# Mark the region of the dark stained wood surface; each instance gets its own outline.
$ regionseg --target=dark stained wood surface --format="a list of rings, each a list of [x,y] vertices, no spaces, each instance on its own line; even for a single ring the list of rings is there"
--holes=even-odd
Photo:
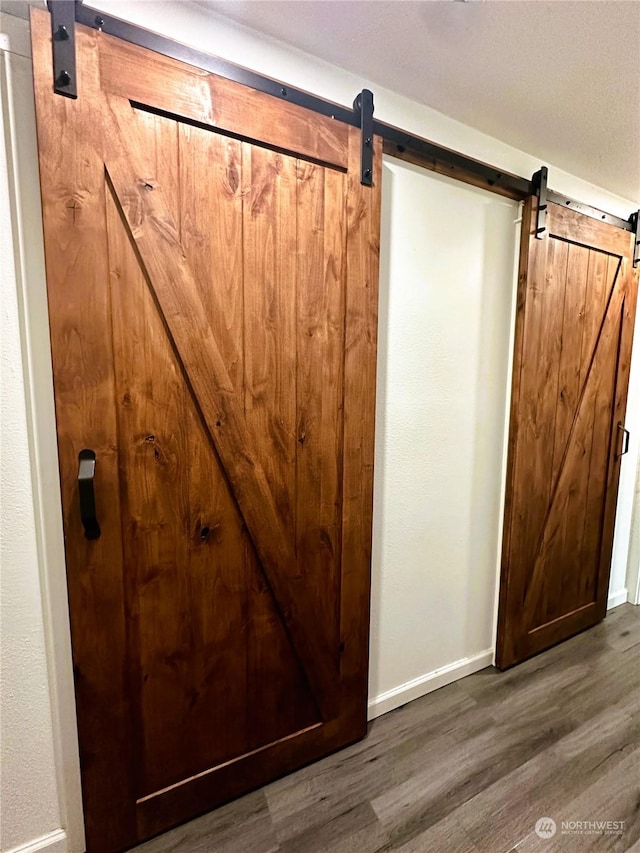
[[[530,853],[577,853],[607,850],[629,853],[640,848],[640,823],[637,816],[637,780],[640,763],[640,609],[627,604],[610,611],[603,623],[505,673],[488,668],[386,714],[370,724],[367,739],[136,848],[134,853],[347,853],[503,853],[522,849]],[[621,835],[562,835],[561,821],[625,821]],[[539,839],[534,830],[539,817],[552,817],[559,828],[554,839]]]
[[[628,233],[554,204],[549,205],[548,234],[543,241],[533,238],[531,223],[535,200],[525,205],[517,311],[497,649],[497,664],[505,668],[603,619],[606,607],[620,460],[620,428],[624,421],[638,278],[631,265],[632,240]]]
[[[519,192],[509,188],[490,183],[476,174],[461,167],[456,167],[432,157],[427,157],[409,149],[399,149],[397,144],[384,140],[383,145],[384,153],[393,157],[449,177],[475,187],[481,188],[518,201],[523,201],[523,195]],[[503,172],[503,176],[518,177],[511,173]],[[475,161],[490,169],[489,165],[480,161]]]
[[[48,14],[35,9],[32,17],[50,312],[86,820],[89,853],[118,851],[356,740],[366,731],[381,145],[376,139],[375,187],[360,186],[359,132],[230,83],[78,26],[78,75],[83,87],[76,102],[53,95],[50,85],[50,27]],[[97,452],[96,495],[103,538],[88,545],[79,524],[76,487],[77,453],[85,446]],[[59,144],[68,138],[74,168],[62,167]],[[119,55],[131,73],[114,75]]]

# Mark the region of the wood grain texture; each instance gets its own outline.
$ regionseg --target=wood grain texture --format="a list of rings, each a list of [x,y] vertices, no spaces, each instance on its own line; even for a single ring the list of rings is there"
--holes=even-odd
[[[135,834],[135,780],[132,761],[131,709],[122,661],[126,658],[126,626],[122,605],[123,573],[123,547],[120,524],[120,485],[109,289],[104,287],[109,275],[105,222],[104,170],[100,126],[95,110],[99,95],[94,33],[82,30],[77,35],[78,72],[82,77],[82,97],[75,100],[53,96],[51,86],[50,15],[32,9],[31,22],[49,312],[71,626],[78,719],[86,834],[96,852],[124,847]],[[84,447],[96,451],[96,505],[103,536],[96,541],[85,540],[79,516],[77,486],[78,454]]]
[[[343,168],[347,166],[346,153],[348,126],[324,116],[314,113],[312,123],[306,110],[284,100],[276,102],[273,97],[165,56],[100,33],[100,74],[103,91],[143,104],[148,107],[222,131],[298,155]]]
[[[252,185],[243,178],[243,150],[251,148],[247,144],[197,128],[177,123],[179,138],[181,242],[193,268],[203,306],[217,340],[228,347],[223,354],[233,386],[237,388],[245,412],[245,273],[243,228],[245,197]],[[242,609],[242,618],[228,647],[236,645],[240,654],[234,659],[236,690],[245,692],[245,708],[234,703],[233,725],[220,727],[220,739],[226,738],[228,731],[242,727],[247,752],[315,722],[317,711],[271,592],[250,539],[242,527],[240,516],[232,505],[232,518],[219,517],[212,528],[201,510],[194,522],[198,530],[208,525],[215,536],[232,525],[237,531],[238,565],[244,580],[235,579],[235,599],[241,598],[241,607],[233,600],[221,606],[221,613]],[[192,491],[199,506],[202,502],[210,475],[206,461],[212,450],[201,445],[197,455],[195,446],[191,449],[192,471],[203,471]],[[239,680],[238,673],[246,671],[246,681]],[[232,675],[230,671],[224,681],[231,686]]]
[[[597,245],[600,250],[612,255],[627,256],[629,251],[630,232],[607,224],[563,206],[555,204],[549,204],[547,229],[558,238],[586,246]]]
[[[313,115],[227,87],[176,62],[169,87],[155,57],[79,26],[79,76],[91,98],[67,103],[50,92],[50,35],[48,14],[34,12],[43,133],[42,180],[48,247],[50,309],[54,354],[60,447],[74,446],[61,460],[71,599],[75,607],[73,639],[89,851],[118,851],[354,741],[366,732],[367,669],[381,150],[377,139],[375,187],[360,186],[359,135],[331,121],[329,134]],[[98,508],[107,500],[101,541],[88,546],[77,523],[77,440],[98,452]],[[109,72],[119,53],[136,67],[135,79],[115,81]],[[72,132],[74,168],[61,173],[58,140]],[[342,145],[340,169],[318,163],[320,148]],[[190,119],[187,113],[206,101],[215,92],[210,122]],[[175,92],[175,111],[163,110],[161,85]],[[214,126],[221,114],[238,124],[221,132]],[[374,812],[362,809],[363,828]]]
[[[354,737],[366,732],[366,710],[357,697],[367,693],[368,677],[368,650],[373,499],[373,472],[375,445],[375,404],[380,228],[380,189],[382,178],[382,140],[374,137],[374,164],[373,185],[379,189],[373,200],[359,180],[360,135],[352,128],[349,137],[349,185],[347,215],[347,265],[344,360],[344,427],[342,564],[341,673],[343,681],[343,709],[353,719]]]
[[[286,578],[295,572],[295,553],[282,521],[274,491],[236,391],[231,381],[222,352],[231,350],[231,342],[223,337],[220,347],[206,315],[192,269],[179,241],[176,226],[162,188],[153,186],[148,180],[149,171],[141,138],[131,120],[131,109],[125,101],[107,96],[103,111],[103,129],[105,137],[105,167],[124,219],[154,293],[211,438],[219,455],[252,540],[319,705],[327,717],[331,714],[337,674],[326,648],[313,628],[313,615],[304,598],[296,598]]]
[[[521,256],[504,536],[500,598],[497,661],[504,668],[598,621],[605,613],[620,458],[611,447],[618,446],[617,423],[623,423],[629,371],[630,346],[628,326],[632,326],[638,278],[628,272],[631,243],[628,233],[599,222],[584,223],[584,215],[550,204],[547,236],[541,242],[533,236],[530,217],[525,216]],[[625,255],[611,253],[624,245]]]
[[[491,667],[412,702],[370,723],[368,738],[136,849],[134,853],[200,853],[234,853],[239,850],[297,853],[378,853],[397,850],[406,853],[485,853],[525,849],[537,853],[550,849],[636,851],[640,838],[635,785],[640,737],[640,609],[622,604],[595,627],[503,674]],[[625,820],[624,833],[614,836],[559,836],[559,846],[534,834],[535,822],[544,815],[561,820]]]
[[[341,571],[342,505],[343,385],[346,273],[346,175],[299,161],[297,173],[298,244],[296,279],[304,284],[296,295],[297,422],[295,429],[297,448],[296,487],[297,549],[299,557],[298,587],[301,594],[308,596],[320,613],[327,645],[338,657]]]

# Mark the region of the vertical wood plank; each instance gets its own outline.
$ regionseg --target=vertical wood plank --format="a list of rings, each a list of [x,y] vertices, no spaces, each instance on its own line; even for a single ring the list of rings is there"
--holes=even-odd
[[[576,414],[581,388],[580,378],[583,371],[582,347],[586,305],[586,287],[590,253],[587,248],[573,244],[567,244],[568,254],[564,298],[558,383],[558,396],[554,429],[555,435],[553,466],[553,477],[557,476],[561,463],[566,451],[566,442]]]
[[[516,476],[518,457],[517,452],[520,430],[519,410],[522,390],[528,285],[529,277],[535,274],[534,265],[538,263],[538,250],[533,231],[537,210],[537,197],[530,197],[523,203],[519,257],[514,338],[514,346],[509,425],[503,535],[501,555],[501,570],[499,584],[498,627],[496,641],[496,659],[499,664],[510,656],[515,643],[512,620],[508,618],[512,606],[511,602],[518,598],[517,577],[511,570],[511,546],[517,497]]]
[[[530,562],[535,559],[535,554],[542,532],[552,486],[552,468],[555,418],[561,345],[562,321],[568,252],[566,244],[549,237],[544,244],[534,249],[534,262],[527,281],[527,304],[521,372],[520,405],[521,412],[515,474],[516,490],[513,509],[514,517],[511,539],[511,553]],[[527,581],[520,576],[521,585],[516,596],[523,605],[527,592]],[[543,603],[547,598],[547,589],[542,594]]]
[[[193,549],[192,560],[195,599],[194,606],[201,614],[203,643],[201,660],[202,708],[198,751],[209,767],[251,748],[250,721],[251,690],[246,676],[248,665],[248,634],[252,629],[249,607],[249,570],[245,554],[247,535],[213,446],[190,430],[189,437],[190,519],[192,537],[206,547]],[[198,128],[178,123],[180,191],[179,204],[182,244],[191,264],[204,311],[221,346],[231,382],[243,393],[243,363],[242,200],[242,143]],[[216,750],[206,747],[213,731],[219,732]],[[220,686],[226,684],[226,701],[220,701]]]
[[[242,142],[195,127],[179,124],[180,205],[182,243],[193,269],[204,311],[220,344],[231,382],[242,394],[243,384],[244,310],[243,299],[243,225]]]
[[[296,162],[293,158],[244,143],[243,148],[243,177],[246,182],[243,213],[245,341],[245,409],[247,424],[255,438],[285,531],[291,540],[295,542],[296,391],[295,310],[297,297],[296,278],[296,240],[297,236],[296,199]]]
[[[284,529],[295,547],[296,516],[297,398],[296,309],[299,289],[308,287],[296,276],[297,234],[296,161],[290,157],[242,143],[244,356],[244,407],[247,423],[253,434],[274,494]],[[249,689],[252,699],[250,735],[255,746],[316,721],[317,715],[313,703],[309,703],[305,678],[294,657],[288,638],[282,631],[279,617],[253,548],[248,545],[246,555],[250,569],[249,608],[253,630],[249,639],[248,658]],[[288,582],[293,585],[301,570],[297,561],[289,570]],[[295,595],[300,597],[303,591],[296,587]],[[291,699],[283,702],[282,697],[288,693]]]
[[[583,385],[590,365],[593,359],[594,352],[603,321],[607,302],[610,297],[614,279],[608,272],[610,255],[604,252],[593,249],[589,253],[589,260],[585,290],[585,312],[580,360],[580,377]]]
[[[337,660],[339,641],[339,611],[342,468],[342,418],[344,317],[346,180],[343,174],[300,162],[298,166],[297,196],[298,216],[297,277],[298,281],[297,342],[297,537],[300,576],[300,593],[309,596],[319,614],[327,645]]]
[[[248,541],[246,554],[248,574],[247,688],[250,699],[247,711],[249,748],[253,750],[320,722],[321,714],[315,702],[306,677],[286,631],[255,551]]]
[[[586,289],[590,252],[586,247],[568,243],[568,253],[562,324],[562,343],[560,357],[557,404],[554,430],[555,435],[552,482],[556,479],[568,452],[568,441],[576,417],[583,387],[581,383],[583,334],[586,308]],[[581,516],[580,509],[584,504],[585,489],[577,486],[568,492],[566,505],[562,512],[562,522],[558,545],[559,553],[557,570],[550,574],[545,612],[540,617],[544,623],[565,613],[574,592],[573,581],[579,569],[579,551],[581,536],[580,524],[575,524]]]
[[[360,185],[360,133],[351,127],[349,137],[349,156],[347,222],[347,269],[345,315],[343,503],[341,647],[342,705],[354,739],[366,733],[366,704],[361,701],[367,692],[373,485],[379,260],[381,182],[382,178],[382,140],[374,137],[374,165],[373,188]]]
[[[105,196],[96,36],[84,30],[77,32],[76,47],[80,96],[76,101],[51,94],[51,35],[49,14],[32,9],[31,23],[49,310],[71,624],[80,747],[83,798],[87,844],[98,853],[128,846],[135,841],[135,800],[130,707],[125,672],[127,633],[123,603],[123,578],[118,451],[105,222]],[[78,452],[85,447],[96,451],[95,492],[102,537],[92,542],[84,538],[79,516],[77,490]]]

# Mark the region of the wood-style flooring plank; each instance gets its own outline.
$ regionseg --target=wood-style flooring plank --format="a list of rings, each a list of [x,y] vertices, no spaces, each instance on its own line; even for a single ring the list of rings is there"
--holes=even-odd
[[[617,765],[607,772],[599,774],[598,779],[577,797],[573,799],[555,814],[556,834],[550,839],[546,839],[544,850],[550,853],[589,853],[593,851],[622,851],[627,849],[627,845],[636,843],[640,837],[640,817],[638,783],[640,776],[640,748],[630,753]],[[525,839],[518,849],[520,853],[537,853],[541,848],[541,843],[535,832]]]

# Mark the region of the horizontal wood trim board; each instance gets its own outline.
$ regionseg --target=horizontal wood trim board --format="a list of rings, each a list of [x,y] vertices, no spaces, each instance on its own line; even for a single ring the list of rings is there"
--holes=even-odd
[[[76,4],[76,21],[88,27],[146,49],[158,56],[158,68],[164,63],[192,67],[195,76],[207,76],[213,81],[211,92],[202,89],[203,100],[200,105],[211,108],[211,95],[217,84],[224,89],[234,81],[247,88],[247,104],[258,104],[263,97],[277,97],[293,122],[301,109],[317,112],[321,128],[317,139],[309,142],[339,155],[339,146],[334,145],[337,139],[332,137],[347,126],[360,127],[359,111],[347,108],[212,55],[199,51],[122,20],[107,15],[84,4]],[[535,193],[530,179],[504,171],[415,135],[376,120],[373,131],[385,141],[385,153],[396,156],[461,181],[513,199],[523,200]],[[603,220],[625,231],[634,230],[630,222],[549,190],[555,202],[573,206],[587,217]],[[103,85],[119,95],[119,80],[126,79],[128,89],[133,78],[144,85],[143,75],[123,75],[122,67],[108,68],[108,58],[103,68]],[[309,151],[309,156],[327,163],[335,163],[331,156],[320,156]],[[176,94],[168,85],[166,97],[170,100]],[[162,76],[165,83],[171,78]],[[204,120],[201,114],[196,120]],[[302,142],[299,150],[305,150]]]
[[[277,122],[267,120],[268,107],[273,103],[270,96],[153,52],[146,54],[142,65],[140,48],[100,32],[99,37],[100,81],[103,92],[147,105],[170,115],[180,115],[212,130],[232,131],[234,136],[259,141],[268,140],[271,147],[292,151],[317,161],[346,169],[346,158],[348,126],[319,115],[314,118],[313,130],[309,124],[307,111],[283,101],[279,108],[282,114]]]
[[[387,155],[411,164],[448,177],[469,185],[486,190],[517,201],[525,200],[530,194],[530,187],[519,187],[518,182],[525,180],[514,175],[508,174],[509,182],[504,184],[496,182],[495,178],[488,178],[485,170],[492,170],[490,165],[478,162],[478,166],[482,169],[482,173],[475,171],[469,165],[478,161],[469,160],[467,165],[455,165],[435,155],[428,156],[410,148],[399,147],[395,144],[385,140],[383,151]]]
[[[217,134],[222,137],[247,143],[253,146],[262,148],[269,151],[298,159],[298,160],[334,170],[346,174],[348,170],[346,166],[323,160],[302,153],[291,147],[282,147],[271,144],[267,141],[260,139],[248,137],[222,128],[218,126],[199,121],[175,112],[153,107],[145,103],[129,100],[130,106],[134,109],[154,115]]]

